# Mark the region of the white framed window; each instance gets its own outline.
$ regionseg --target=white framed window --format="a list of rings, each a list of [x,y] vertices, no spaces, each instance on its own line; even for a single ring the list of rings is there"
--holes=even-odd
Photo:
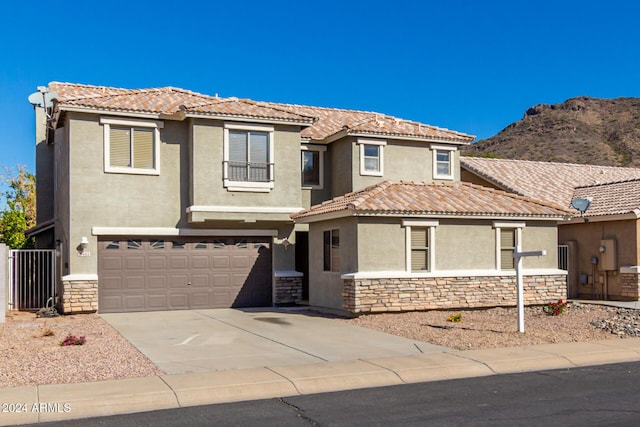
[[[274,126],[268,126],[245,124],[225,123],[224,130],[223,177],[224,186],[230,191],[242,191],[267,192],[274,188]]]
[[[433,159],[433,179],[441,179],[452,180],[454,179],[453,166],[453,161],[456,148],[449,146],[432,144],[431,147]]]
[[[323,271],[334,272],[340,272],[340,234],[339,229],[333,229],[323,231]]]
[[[301,145],[301,161],[302,183],[302,187],[317,189],[323,189],[324,185],[324,153],[326,150],[326,146],[310,145]]]
[[[431,272],[435,271],[435,253],[434,249],[436,228],[440,222],[436,220],[420,220],[406,219],[402,221],[402,226],[405,227],[406,239],[406,271],[414,273],[427,272]]]
[[[377,176],[383,176],[384,170],[384,148],[386,145],[386,141],[375,140],[371,139],[358,139],[357,144],[359,145],[360,159],[360,175]]]
[[[99,121],[103,125],[104,139],[104,171],[110,173],[160,175],[160,136],[159,129],[163,128],[163,122],[159,121],[113,118],[103,117]]]
[[[496,270],[515,270],[515,259],[513,255],[521,244],[522,234],[522,230],[525,226],[525,223],[517,222],[497,222],[497,221],[492,224],[496,231]]]

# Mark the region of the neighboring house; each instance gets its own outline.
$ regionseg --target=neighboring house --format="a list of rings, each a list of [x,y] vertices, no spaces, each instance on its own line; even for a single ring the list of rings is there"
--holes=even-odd
[[[46,118],[41,108],[36,109],[37,226],[32,231],[39,247],[55,247],[59,254],[59,305],[65,313],[89,311],[111,312],[200,308],[267,306],[301,302],[352,312],[424,309],[437,307],[503,305],[515,304],[515,276],[511,254],[519,247],[532,250],[547,249],[548,257],[524,260],[528,302],[539,303],[565,296],[565,275],[556,268],[556,224],[567,212],[544,203],[460,183],[459,146],[471,143],[473,136],[376,113],[213,97],[171,87],[134,90],[54,82],[47,89],[58,94]],[[347,206],[345,211],[325,213],[322,208],[351,199],[353,191],[375,202],[370,209]],[[361,298],[364,287],[369,287],[367,298]],[[388,286],[390,297],[379,293]]]
[[[569,248],[569,295],[573,297],[622,300],[640,300],[640,169],[630,168],[529,161],[461,157],[462,180],[490,187],[497,188],[567,207],[573,211],[573,219],[559,223],[558,232],[558,241]],[[570,207],[573,198],[592,198],[591,204],[584,214]]]

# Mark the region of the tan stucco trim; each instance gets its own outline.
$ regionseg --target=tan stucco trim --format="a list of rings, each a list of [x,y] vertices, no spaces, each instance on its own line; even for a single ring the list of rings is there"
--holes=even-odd
[[[62,276],[62,281],[97,281],[98,279],[98,275],[96,274],[69,274],[71,275]]]
[[[278,278],[283,277],[303,277],[304,273],[296,271],[275,271],[274,273],[274,277]]]
[[[640,266],[621,266],[619,270],[620,273],[635,274],[636,274],[640,273]]]
[[[92,227],[92,235],[101,236],[99,235],[112,236],[269,236],[274,237],[278,235],[278,230],[272,229],[181,229],[166,227]]]
[[[58,109],[62,111],[83,113],[98,114],[102,114],[123,117],[131,117],[147,119],[171,119],[164,114],[150,113],[120,112],[102,109],[88,108],[79,107],[75,106],[74,107],[62,105],[60,105]]]
[[[257,213],[280,214],[293,214],[304,209],[301,207],[262,207],[240,206],[204,206],[195,205],[187,207],[186,213],[200,212],[221,213]]]
[[[471,142],[466,142],[447,139],[429,138],[413,136],[402,135],[388,134],[379,134],[381,135],[367,133],[357,132],[342,131],[333,135],[337,136],[340,134],[344,134],[341,136],[350,136],[368,138],[393,139],[402,140],[406,140],[423,142],[434,143],[450,144],[461,145],[470,145]],[[339,137],[334,139],[332,136],[326,139],[331,138],[332,141],[340,138]]]
[[[502,276],[516,276],[515,270],[508,271],[500,270],[440,270],[440,271],[420,273],[413,273],[405,271],[389,271],[361,272],[349,273],[341,275],[341,279],[383,279],[406,278],[428,278],[451,277],[479,277]],[[524,269],[522,273],[526,276],[565,275],[568,271],[556,269]]]
[[[500,217],[493,215],[475,215],[477,214],[463,215],[430,213],[423,215],[415,214],[393,213],[381,213],[373,212],[355,211],[347,209],[341,209],[343,210],[294,219],[295,223],[311,223],[352,216],[364,217],[415,218],[451,219],[474,220],[495,220],[498,218],[503,221],[561,221],[565,217],[557,216],[524,216]]]
[[[299,121],[282,119],[282,120],[274,118],[261,118],[238,116],[232,116],[212,114],[206,114],[188,113],[183,115],[186,118],[194,118],[218,120],[231,121],[243,123],[250,123],[271,124],[286,125],[307,127],[312,125],[312,123],[305,121]]]

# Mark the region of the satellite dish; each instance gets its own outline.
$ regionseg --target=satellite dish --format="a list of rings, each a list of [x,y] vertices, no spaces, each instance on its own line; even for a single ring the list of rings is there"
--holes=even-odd
[[[39,91],[31,94],[28,98],[29,103],[36,107],[41,107],[50,108],[52,105],[52,100],[58,97],[58,94],[54,92],[43,92]]]
[[[585,198],[576,198],[572,199],[571,204],[572,207],[579,211],[583,214],[586,212],[590,205],[592,201],[592,197],[587,197]]]

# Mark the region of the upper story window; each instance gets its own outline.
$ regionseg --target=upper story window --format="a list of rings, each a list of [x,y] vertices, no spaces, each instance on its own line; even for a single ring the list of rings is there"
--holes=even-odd
[[[130,119],[108,118],[101,118],[100,122],[104,128],[104,172],[119,173],[142,174],[158,175],[160,171],[160,144],[159,129],[163,127],[163,122]]]
[[[431,147],[433,155],[433,179],[444,179],[451,180],[454,178],[453,167],[453,161],[456,148],[448,146],[441,146],[432,144]]]
[[[360,147],[360,175],[383,176],[384,160],[384,148],[386,144],[386,141],[363,139],[358,139],[357,143]]]
[[[234,124],[225,124],[224,133],[224,186],[231,191],[251,191],[266,192],[273,188],[274,175],[273,146],[274,128],[270,126],[265,126]]]
[[[312,188],[319,189],[323,189],[323,171],[324,153],[326,150],[326,146],[306,145],[302,145],[301,151],[302,186]]]
[[[494,222],[493,225],[496,230],[496,247],[497,269],[502,270],[515,270],[515,259],[513,255],[516,251],[521,241],[522,228],[526,227],[524,223],[500,222]]]

